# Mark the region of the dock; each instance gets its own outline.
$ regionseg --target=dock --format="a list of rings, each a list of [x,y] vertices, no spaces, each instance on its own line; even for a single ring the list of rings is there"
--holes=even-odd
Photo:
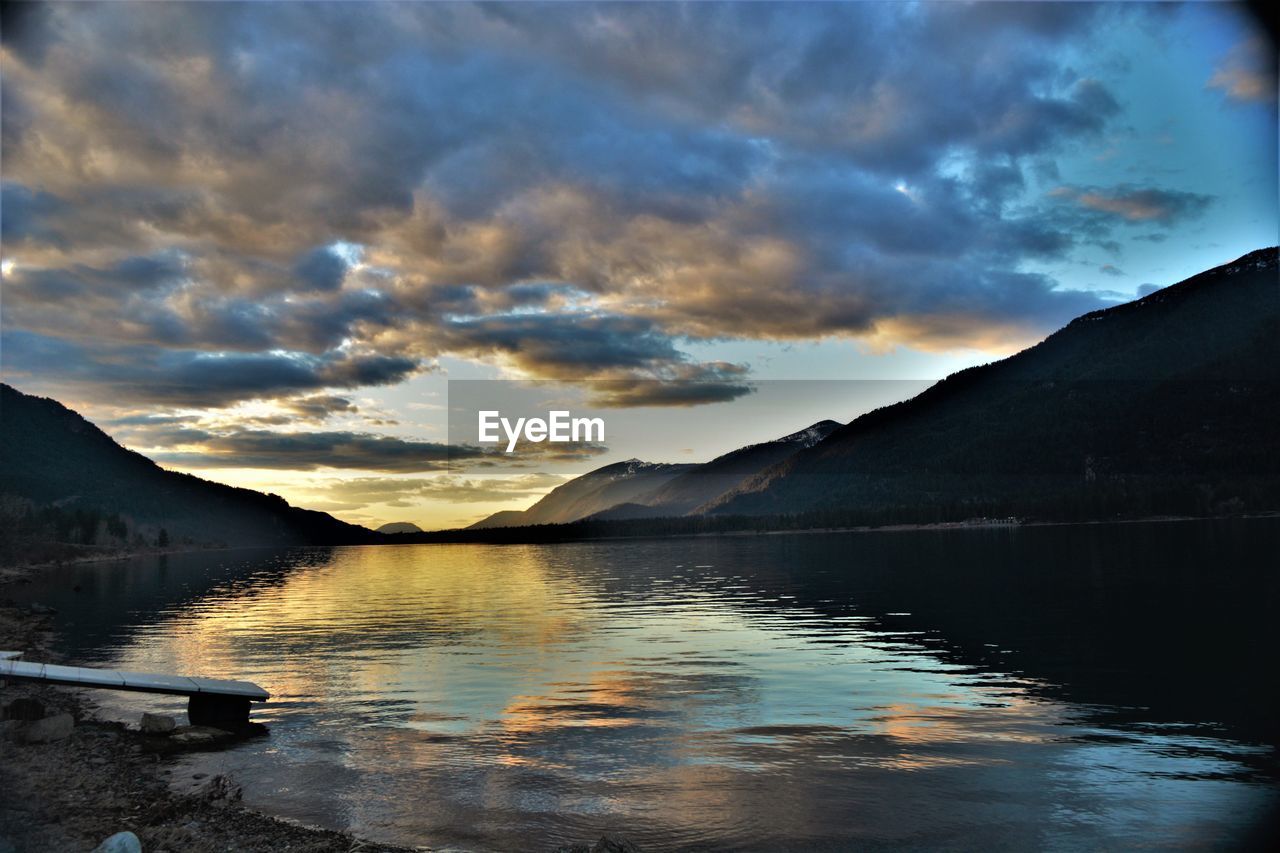
[[[191,724],[212,726],[247,723],[251,702],[266,702],[271,696],[266,690],[251,682],[178,675],[68,666],[22,661],[20,652],[0,651],[0,681],[18,680],[76,687],[179,695],[188,696],[188,714]]]

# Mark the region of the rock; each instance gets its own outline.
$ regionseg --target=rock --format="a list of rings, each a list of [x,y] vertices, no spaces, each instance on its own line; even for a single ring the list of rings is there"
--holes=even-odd
[[[172,743],[188,746],[211,744],[234,738],[227,732],[216,728],[200,726],[182,726],[174,729],[169,739]]]
[[[122,831],[107,838],[92,851],[92,853],[142,853],[142,846],[140,840],[132,831]]]
[[[195,796],[217,807],[224,807],[239,802],[242,798],[242,788],[226,776],[218,775],[209,780],[196,791]]]
[[[67,738],[72,734],[74,727],[74,718],[69,714],[64,713],[28,723],[17,733],[18,737],[25,742],[31,744],[49,743]]]
[[[176,729],[176,720],[170,716],[146,713],[142,713],[140,727],[143,734],[162,735],[170,734]]]
[[[43,704],[34,698],[24,697],[19,697],[3,707],[3,719],[33,721],[44,719],[45,711]]]
[[[58,612],[55,608],[39,603],[32,603],[28,608],[30,613],[38,615],[54,615]]]

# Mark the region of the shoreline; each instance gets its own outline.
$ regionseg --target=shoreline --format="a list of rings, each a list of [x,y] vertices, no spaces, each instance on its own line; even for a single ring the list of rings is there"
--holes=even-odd
[[[854,533],[946,532],[960,530],[1013,530],[1045,527],[1110,525],[1156,523],[1242,521],[1280,518],[1280,509],[1236,515],[1210,516],[1153,516],[1115,519],[1006,521],[996,520],[894,524],[761,530],[733,530],[700,532],[603,536],[568,536],[562,539],[514,539],[502,541],[455,541],[445,540],[407,541],[398,537],[434,536],[458,532],[466,528],[408,534],[383,534],[386,540],[361,543],[305,543],[293,545],[257,544],[200,547],[188,546],[134,550],[120,550],[102,554],[89,554],[38,562],[0,563],[0,601],[5,586],[25,583],[29,575],[45,570],[95,563],[120,562],[146,557],[252,550],[367,546],[452,545],[466,544],[493,545],[564,544],[604,541],[641,541],[653,539],[692,539]],[[497,530],[535,530],[562,525],[537,525],[525,527],[493,528]]]
[[[200,547],[185,545],[165,548],[150,547],[142,549],[119,549],[104,553],[84,553],[68,557],[34,562],[24,561],[0,564],[0,591],[7,585],[23,584],[31,573],[70,566],[97,563],[120,562],[141,558],[199,553],[217,553],[241,550],[255,550],[276,547],[316,547],[312,546],[281,546],[259,545],[219,546]]]
[[[1007,521],[998,520],[916,523],[761,530],[740,530],[656,533],[606,536],[568,536],[562,539],[526,540],[515,538],[506,541],[460,540],[413,541],[396,539],[384,542],[368,543],[375,545],[506,545],[553,544],[707,538],[738,538],[768,536],[855,533],[945,532],[960,530],[1013,530],[1045,527],[1110,525],[1156,523],[1239,521],[1280,518],[1280,509],[1236,515],[1208,516],[1154,516],[1112,519]],[[419,534],[386,534],[390,537],[415,537],[460,532],[450,529],[442,531],[425,531]],[[534,530],[561,525],[538,525],[523,527],[495,528],[491,530]]]
[[[193,793],[179,794],[170,787],[173,771],[165,757],[180,753],[159,738],[142,734],[137,728],[100,719],[88,690],[9,681],[0,691],[0,703],[6,705],[21,697],[42,704],[45,718],[68,713],[75,721],[70,734],[45,743],[19,743],[12,737],[19,724],[11,721],[0,722],[0,844],[0,851],[91,850],[108,837],[125,830],[137,834],[145,851],[212,853],[230,850],[298,850],[340,853],[358,850],[370,853],[407,853],[413,849],[363,840],[349,833],[304,826],[265,814],[242,804],[238,784],[224,775],[203,779]],[[7,567],[0,579],[0,649],[21,650],[28,659],[56,663],[60,658],[52,649],[56,636],[50,616],[8,601],[6,591],[41,567]]]

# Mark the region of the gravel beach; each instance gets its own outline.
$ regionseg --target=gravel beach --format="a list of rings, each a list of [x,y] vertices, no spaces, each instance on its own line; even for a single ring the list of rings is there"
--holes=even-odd
[[[217,851],[396,851],[405,849],[361,841],[347,834],[298,826],[244,808],[235,781],[218,775],[201,781],[193,794],[179,794],[170,789],[170,755],[179,749],[169,738],[145,735],[136,729],[95,719],[95,707],[87,690],[10,682],[0,690],[0,705],[13,714],[28,715],[31,708],[43,718],[37,721],[7,719],[0,723],[0,852],[90,851],[111,835],[126,831],[134,833],[147,853],[164,851],[202,853]],[[6,569],[0,580],[0,649],[21,650],[28,659],[59,663],[53,648],[52,617],[12,603],[5,594],[31,570]],[[195,748],[221,748],[223,741],[212,740]]]

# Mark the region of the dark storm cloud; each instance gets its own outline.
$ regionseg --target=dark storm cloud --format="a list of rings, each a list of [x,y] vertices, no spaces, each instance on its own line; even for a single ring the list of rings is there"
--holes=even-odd
[[[37,66],[42,59],[43,46],[47,43],[48,34],[43,31],[48,26],[50,17],[49,4],[38,2],[13,2],[0,5],[0,41],[5,49],[19,54],[28,62]]]
[[[626,380],[626,388],[611,383],[600,392],[589,398],[589,404],[603,408],[673,407],[685,407],[728,402],[751,393],[751,386],[742,383],[695,381]]]
[[[453,351],[496,356],[511,361],[530,374],[568,380],[587,380],[593,406],[614,407],[655,405],[684,406],[733,400],[752,391],[743,381],[748,371],[745,366],[721,362],[695,363],[677,349],[675,341],[656,324],[644,318],[613,315],[560,314],[516,314],[452,321],[447,326]]]
[[[50,364],[57,365],[56,379],[65,382],[84,381],[87,392],[101,401],[220,407],[242,400],[289,396],[301,391],[391,384],[411,376],[420,366],[412,359],[374,354],[329,353],[314,355],[269,352],[257,353],[211,353],[143,347],[90,347],[52,337],[16,330],[3,333],[6,372],[19,376],[42,376]]]
[[[308,286],[296,293],[248,294],[230,293],[197,284],[201,265],[175,253],[128,258],[102,269],[74,263],[64,268],[19,268],[6,277],[7,324],[50,335],[77,337],[82,340],[218,351],[262,351],[283,350],[319,355],[359,336],[363,328],[386,329],[398,324],[398,308],[384,292],[366,289],[314,294]]]
[[[357,411],[356,405],[349,399],[334,395],[314,395],[281,402],[283,406],[299,417],[309,420],[323,420],[334,414],[351,414]]]
[[[716,402],[747,392],[739,368],[694,362],[681,348],[691,341],[860,337],[884,346],[1008,346],[1100,305],[1098,297],[1059,290],[1052,279],[1021,272],[1026,262],[1060,258],[1082,242],[1111,244],[1115,226],[1180,222],[1204,209],[1204,197],[1156,187],[1084,188],[1035,204],[1063,146],[1089,144],[1121,110],[1108,85],[1074,70],[1074,57],[1100,32],[1151,11],[1090,4],[697,4],[687,5],[161,4],[51,4],[4,48],[4,241],[17,264],[6,276],[6,331],[16,334],[11,366],[87,386],[101,383],[122,400],[208,405],[397,382],[442,355],[494,360],[533,376],[634,381],[620,401]]]
[[[728,402],[754,392],[753,386],[747,382],[748,369],[742,365],[717,362],[683,366],[669,370],[665,379],[594,380],[586,382],[589,404],[601,408],[665,407],[685,407]]]
[[[676,10],[642,4],[594,5],[587,14],[573,7],[516,4],[484,7],[485,13],[505,25],[486,34],[504,46],[527,42],[594,79],[606,80],[655,107],[813,149],[842,151],[861,165],[896,172],[925,169],[948,146],[967,145],[984,155],[1029,153],[1065,134],[1097,130],[1118,108],[1113,98],[1095,81],[1063,82],[1062,69],[1048,56],[1062,41],[1082,34],[1105,10],[1082,4],[1027,10],[1013,4],[908,6],[893,4],[835,4],[806,7],[801,14],[790,4],[696,4]]]
[[[607,446],[572,442],[557,444],[520,442],[514,456],[488,448],[412,440],[364,432],[338,431],[289,432],[263,429],[228,429],[224,427],[203,427],[186,422],[161,419],[150,423],[130,422],[129,442],[148,448],[191,448],[148,452],[157,462],[191,468],[262,468],[286,470],[311,470],[327,468],[403,473],[430,472],[471,468],[494,471],[511,468],[525,468],[550,462],[582,461],[607,452]],[[519,475],[525,479],[534,475]]]
[[[797,242],[807,236],[818,236],[820,249],[828,253],[824,259],[833,271],[850,269],[840,256],[851,245],[887,257],[917,256],[948,257],[983,254],[994,260],[1059,256],[1072,245],[1071,238],[1035,216],[999,212],[1010,192],[1025,185],[1020,167],[1012,164],[975,164],[963,178],[927,174],[914,181],[885,182],[864,173],[848,172],[837,159],[804,159],[784,167],[785,182],[754,208],[774,233],[791,233]]]
[[[200,446],[199,452],[165,452],[154,454],[153,459],[162,464],[175,464],[190,468],[242,467],[299,470],[314,470],[318,468],[354,469],[395,473],[409,473],[443,470],[453,461],[481,456],[480,451],[428,442],[406,440],[389,436],[349,432],[281,432],[262,430],[246,430],[223,434],[213,434],[200,430],[179,430],[167,436],[156,433],[147,434],[154,440],[172,445],[194,444]]]
[[[481,354],[492,353],[505,355],[534,370],[561,370],[570,378],[616,369],[648,368],[679,360],[681,356],[670,337],[649,320],[636,317],[601,315],[578,315],[514,314],[451,321],[445,327],[456,348]]]
[[[319,247],[305,254],[295,264],[294,270],[298,278],[310,289],[330,291],[340,289],[348,269],[348,263],[330,247]]]
[[[15,183],[5,182],[0,187],[0,238],[11,247],[28,239],[58,245],[64,241],[55,225],[58,214],[65,210],[65,204],[53,195]]]
[[[548,306],[559,300],[572,300],[587,297],[586,293],[572,286],[542,282],[520,283],[484,295],[493,300],[494,308],[520,308]]]

